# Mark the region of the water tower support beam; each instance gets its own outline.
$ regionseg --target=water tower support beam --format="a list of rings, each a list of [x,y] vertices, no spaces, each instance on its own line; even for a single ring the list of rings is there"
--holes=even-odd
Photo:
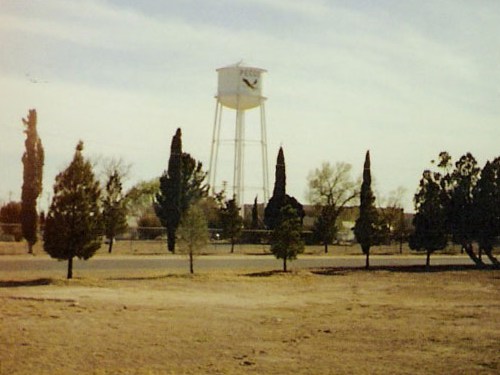
[[[233,188],[233,193],[235,196],[236,203],[238,207],[244,203],[243,190],[243,178],[244,148],[243,144],[244,134],[244,111],[238,109],[236,113],[235,145],[234,159]]]
[[[217,98],[216,105],[215,116],[214,121],[212,141],[210,158],[209,171],[208,181],[213,194],[217,193],[215,190],[216,188],[215,184],[216,182],[216,171],[218,158],[218,154],[220,143],[220,134],[222,113],[223,107]]]
[[[263,100],[260,107],[261,127],[261,140],[262,160],[263,182],[263,195],[264,203],[267,203],[269,198],[268,160],[267,153],[267,140],[266,121],[265,104]]]

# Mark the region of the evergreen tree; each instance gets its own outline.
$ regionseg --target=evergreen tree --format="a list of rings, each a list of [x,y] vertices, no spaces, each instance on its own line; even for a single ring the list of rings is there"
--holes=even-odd
[[[41,140],[37,132],[37,114],[35,109],[29,110],[27,119],[22,119],[25,129],[26,136],[25,145],[25,151],[22,158],[23,166],[23,181],[21,201],[22,202],[21,213],[22,234],[27,241],[29,249],[29,253],[33,253],[33,245],[38,241],[38,225],[37,200],[42,191],[42,179],[44,160],[44,152]]]
[[[167,242],[169,251],[174,252],[175,248],[176,232],[181,219],[181,191],[182,163],[182,149],[181,130],[179,127],[172,139],[168,168],[160,178],[160,192],[156,195],[155,210],[156,214],[159,218],[162,224],[167,230]]]
[[[498,260],[493,256],[492,252],[496,239],[500,234],[500,158],[496,158],[493,162],[488,161],[482,170],[481,175],[473,191],[473,198],[474,204],[472,218],[474,236],[478,243],[479,249],[479,258],[483,250],[486,253],[492,263],[498,266],[499,264]]]
[[[259,221],[258,208],[258,203],[257,196],[256,196],[252,207],[251,228],[252,230],[256,230],[260,229]]]
[[[203,166],[201,162],[197,161],[188,153],[182,153],[181,162],[182,167],[181,170],[181,215],[187,211],[190,206],[197,203],[202,199],[207,197],[209,188],[205,182],[207,174],[203,169]]]
[[[321,206],[319,215],[316,219],[313,225],[312,231],[313,231],[314,238],[323,244],[325,253],[328,253],[328,245],[332,243],[335,238],[337,234],[338,229],[336,225],[337,218],[339,213],[334,206],[325,205],[327,206]]]
[[[99,184],[95,179],[91,164],[82,156],[83,144],[80,140],[77,146],[72,162],[66,169],[57,175],[54,189],[53,198],[46,218],[44,234],[44,249],[52,257],[61,260],[68,260],[68,267],[67,278],[71,279],[73,275],[73,261],[74,257],[86,260],[93,256],[100,247],[102,239],[102,217],[99,205],[100,201],[100,191]]]
[[[221,213],[220,219],[221,217],[222,232],[223,238],[229,238],[231,242],[231,253],[235,252],[234,251],[234,245],[241,235],[243,226],[243,220],[239,214],[240,209],[237,205],[234,197],[233,199],[226,201]]]
[[[369,263],[370,247],[378,242],[379,230],[380,223],[376,207],[375,206],[375,197],[371,188],[371,177],[370,154],[368,150],[366,153],[363,172],[363,179],[360,194],[360,208],[359,217],[356,221],[354,231],[357,240],[361,247],[363,252],[366,256],[366,268],[369,269]]]
[[[446,206],[443,197],[441,183],[442,176],[438,173],[433,173],[427,170],[423,174],[420,184],[419,190],[414,197],[416,214],[413,219],[414,233],[410,236],[409,245],[412,250],[423,250],[427,252],[426,267],[430,268],[430,257],[433,252],[445,248],[447,243]]]
[[[208,241],[208,229],[207,222],[202,209],[198,204],[193,204],[188,209],[183,216],[178,230],[180,246],[181,251],[187,254],[189,258],[189,263],[190,273],[194,274],[194,255],[199,254]]]
[[[262,229],[261,224],[259,220],[258,204],[257,195],[254,200],[254,202],[252,206],[250,229],[251,229],[250,242],[254,244],[258,244],[261,243],[261,234],[258,230]]]
[[[126,201],[122,191],[121,175],[116,168],[109,176],[104,193],[103,202],[103,217],[105,234],[109,241],[109,245],[108,252],[111,253],[115,236],[124,232],[127,228],[127,212]]]
[[[175,252],[176,232],[183,214],[187,211],[190,206],[208,195],[208,186],[204,183],[207,174],[203,170],[201,162],[197,162],[190,154],[182,152],[181,130],[178,128],[171,142],[171,151],[168,168],[160,178],[160,191],[156,196],[155,211],[162,224],[167,230],[168,251]]]
[[[287,273],[287,261],[295,259],[299,253],[302,253],[304,249],[304,243],[301,237],[301,233],[302,225],[296,209],[292,205],[287,205],[280,210],[279,223],[271,233],[271,251],[277,259],[283,259],[283,271]]]
[[[296,210],[300,221],[302,222],[305,213],[302,205],[293,197],[286,194],[286,171],[284,153],[282,147],[280,147],[277,158],[275,173],[275,183],[272,196],[269,201],[265,209],[264,216],[264,221],[267,228],[272,230],[279,225],[281,218],[281,209],[286,206],[289,205]]]

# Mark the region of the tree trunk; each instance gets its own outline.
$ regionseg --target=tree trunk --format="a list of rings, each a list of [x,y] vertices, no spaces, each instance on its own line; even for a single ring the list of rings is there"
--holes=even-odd
[[[324,252],[325,254],[328,253],[328,241],[324,241]]]
[[[114,237],[113,237],[109,238],[110,243],[109,241],[108,253],[112,254],[110,253],[112,253],[112,249],[114,240]]]
[[[176,231],[169,228],[167,228],[167,243],[168,251],[172,252],[172,254],[175,254],[175,237]]]
[[[28,254],[33,254],[33,243],[29,242],[28,243]]]
[[[500,262],[498,260],[492,253],[492,249],[490,248],[485,248],[484,251],[487,256],[492,264],[496,267],[498,268],[500,266]]]
[[[426,270],[429,271],[430,269],[430,261],[431,251],[429,250],[427,250],[426,263]]]
[[[400,238],[399,245],[399,249],[401,255],[403,252],[403,236],[401,236]]]
[[[192,274],[194,274],[193,259],[193,253],[191,250],[189,253],[190,272]]]
[[[283,259],[283,272],[287,272],[287,258],[286,255]]]
[[[72,279],[73,275],[73,257],[70,257],[68,260],[67,277],[67,279]]]
[[[234,253],[234,242],[235,244],[234,238],[231,238],[231,251],[229,252]]]
[[[367,269],[369,269],[370,265],[369,257],[370,253],[370,249],[368,248],[365,253],[366,254],[366,258],[365,267]]]
[[[483,267],[484,265],[483,261],[476,256],[474,252],[471,244],[465,243],[467,244],[462,244],[462,251],[465,251],[467,254],[473,261],[478,267]]]
[[[478,252],[478,256],[479,260],[483,261],[482,260],[482,252],[483,248],[481,247],[479,247]]]

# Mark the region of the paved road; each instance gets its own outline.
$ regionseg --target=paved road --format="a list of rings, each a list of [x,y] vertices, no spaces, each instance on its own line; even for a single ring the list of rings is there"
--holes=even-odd
[[[116,256],[95,257],[86,261],[76,259],[74,263],[74,270],[109,270],[122,271],[131,270],[174,270],[187,268],[187,258],[177,255],[155,256]],[[252,256],[232,255],[225,256],[200,256],[195,259],[195,269],[212,270],[234,269],[241,270],[259,270],[266,271],[282,268],[282,261],[276,259],[271,255]],[[0,256],[0,275],[20,271],[58,271],[65,272],[68,262],[60,262],[45,256],[24,256]],[[289,269],[297,269],[330,267],[355,268],[364,266],[365,258],[361,256],[310,256],[304,255],[289,264]],[[425,264],[425,256],[371,256],[370,261],[371,266],[412,266]],[[437,256],[431,257],[431,265],[448,265],[452,266],[465,265],[473,265],[472,261],[466,256]]]

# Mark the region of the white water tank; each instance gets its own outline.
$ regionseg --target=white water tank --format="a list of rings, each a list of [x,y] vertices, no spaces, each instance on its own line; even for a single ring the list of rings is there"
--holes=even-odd
[[[259,106],[266,98],[262,96],[262,73],[267,71],[264,69],[245,66],[240,63],[217,69],[218,75],[218,86],[217,99],[223,106],[238,110],[246,110]]]

